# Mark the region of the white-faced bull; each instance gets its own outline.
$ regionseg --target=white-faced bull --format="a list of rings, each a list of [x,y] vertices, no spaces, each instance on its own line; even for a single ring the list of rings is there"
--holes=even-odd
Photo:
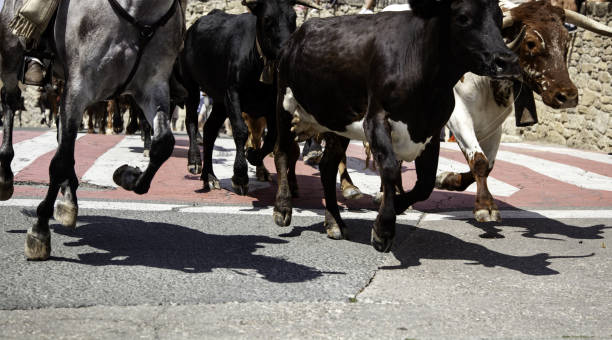
[[[78,208],[76,192],[79,183],[74,169],[75,159],[74,154],[75,140],[85,109],[91,104],[122,93],[130,94],[142,109],[147,119],[154,128],[149,166],[143,171],[125,165],[118,169],[113,176],[116,183],[128,190],[141,194],[146,193],[156,172],[172,153],[174,141],[169,125],[170,99],[169,79],[182,42],[185,23],[184,11],[186,0],[145,1],[137,0],[113,2],[105,0],[87,1],[60,1],[55,22],[49,27],[56,52],[54,70],[65,77],[65,86],[61,106],[58,149],[49,166],[50,183],[46,196],[37,209],[37,222],[28,230],[24,252],[29,259],[44,260],[50,256],[50,234],[48,222],[54,211],[54,203],[61,187],[65,197],[55,210],[55,218],[64,225],[70,227],[75,227]],[[7,24],[21,6],[22,0],[7,0],[0,16],[0,57],[2,83],[2,103],[6,119],[0,156],[0,199],[8,200],[13,192],[13,175],[10,166],[14,153],[12,146],[12,118],[19,96],[18,75],[24,52],[16,37],[8,29]],[[125,14],[139,19],[130,22]]]
[[[272,151],[275,138],[275,106],[276,90],[272,84],[274,71],[273,64],[277,57],[282,46],[296,28],[296,14],[293,6],[297,3],[312,7],[318,7],[309,0],[244,0],[243,4],[252,12],[234,16],[215,9],[197,20],[188,30],[184,47],[179,60],[180,77],[189,94],[186,104],[186,120],[190,141],[188,160],[189,171],[195,174],[201,171],[205,189],[220,189],[220,184],[212,169],[212,155],[215,139],[224,120],[229,116],[237,152],[234,164],[234,174],[232,178],[232,186],[238,194],[244,195],[248,193],[247,157],[253,165],[261,166],[265,155]],[[252,118],[267,117],[268,131],[262,148],[256,151],[252,150],[245,154],[245,144],[247,140],[248,131],[241,113],[246,111]],[[197,127],[197,110],[200,89],[212,98],[214,103],[212,111],[204,126],[204,166],[202,171],[202,163],[196,139]]]
[[[537,123],[533,93],[538,93],[545,104],[553,108],[566,108],[575,107],[578,102],[578,91],[569,77],[567,66],[567,57],[570,40],[569,35],[563,23],[568,22],[603,35],[612,36],[612,28],[594,21],[578,13],[552,6],[548,1],[535,1],[525,3],[505,13],[503,35],[509,41],[513,41],[513,47],[517,52],[522,75],[520,83],[504,80],[496,80],[469,73],[455,87],[455,108],[448,124],[465,156],[471,171],[464,173],[441,173],[436,180],[436,186],[442,189],[463,191],[476,180],[477,190],[474,212],[476,220],[481,222],[502,220],[499,211],[487,186],[487,177],[493,167],[500,143],[502,132],[502,124],[515,106],[516,123],[519,127]]]
[[[275,149],[275,160],[279,184],[274,211],[274,221],[282,227],[290,224],[292,207],[291,198],[297,191],[295,172],[296,153],[294,137],[301,134],[324,133],[327,145],[320,166],[326,204],[325,226],[330,237],[346,236],[346,226],[341,219],[336,199],[336,171],[351,138],[367,141],[380,168],[384,197],[372,231],[372,245],[379,251],[389,251],[394,237],[396,216],[417,201],[426,199],[433,190],[439,150],[438,134],[450,116],[454,106],[453,87],[466,71],[496,77],[518,76],[517,56],[507,48],[501,36],[502,13],[494,0],[459,0],[427,1],[414,0],[410,2],[413,12],[389,12],[366,16],[345,16],[310,20],[294,33],[283,49],[279,58],[277,110],[278,137]],[[412,191],[396,195],[395,186],[401,176],[397,160],[415,161],[418,179]]]

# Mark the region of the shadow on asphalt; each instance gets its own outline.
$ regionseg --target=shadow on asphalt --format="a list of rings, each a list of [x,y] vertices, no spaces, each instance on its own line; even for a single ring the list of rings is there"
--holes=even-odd
[[[140,220],[98,216],[79,216],[79,222],[86,222],[73,231],[58,225],[51,226],[55,233],[77,239],[63,244],[67,247],[79,247],[84,246],[96,249],[92,252],[78,254],[78,260],[52,256],[51,260],[71,262],[94,266],[142,266],[176,270],[187,273],[196,273],[211,272],[214,268],[247,269],[255,270],[267,281],[282,283],[303,282],[313,280],[325,274],[345,274],[338,272],[323,272],[316,269],[279,258],[255,254],[258,249],[263,248],[265,244],[283,244],[289,241],[264,236],[226,235],[207,234],[200,231],[173,224],[144,222]]]
[[[559,272],[548,267],[553,259],[568,258],[582,258],[594,256],[594,253],[580,256],[552,256],[547,253],[540,253],[529,256],[515,256],[493,251],[479,244],[467,242],[449,234],[398,223],[396,227],[396,243],[392,249],[393,255],[402,263],[397,266],[384,266],[379,269],[402,269],[420,265],[422,259],[445,260],[463,260],[468,265],[482,265],[486,267],[502,267],[533,276],[559,274]],[[528,228],[534,226],[524,234],[544,232],[548,233],[553,232],[557,226],[566,237],[587,239],[601,238],[600,234],[605,227],[599,225],[585,228],[567,225],[557,221],[548,219],[521,219],[505,226]],[[349,229],[349,241],[370,245],[370,232],[373,221],[346,219],[345,222]],[[314,231],[326,235],[322,222],[304,227],[295,226],[290,232],[278,236],[285,237],[297,237],[306,231]],[[505,239],[498,242],[510,242]]]

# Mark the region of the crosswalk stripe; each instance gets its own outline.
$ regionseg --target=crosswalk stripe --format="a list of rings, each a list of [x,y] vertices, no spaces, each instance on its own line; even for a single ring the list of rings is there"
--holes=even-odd
[[[144,157],[142,152],[144,143],[139,136],[126,136],[121,141],[111,148],[96,160],[90,169],[88,169],[81,179],[84,182],[105,187],[117,187],[112,178],[114,171],[119,167],[125,164],[132,166],[138,167],[144,170],[148,164],[148,158]]]
[[[557,162],[542,159],[504,150],[499,150],[496,159],[502,161],[525,167],[541,175],[569,184],[586,189],[595,190],[612,191],[612,178],[598,174],[576,167]],[[442,148],[459,151],[459,146],[455,143],[441,143]]]
[[[57,149],[58,144],[56,138],[56,131],[49,131],[39,136],[17,143],[13,145],[15,157],[11,163],[11,167],[15,175],[28,166],[41,156],[49,152]],[[86,134],[80,133],[77,136],[77,140]]]
[[[507,197],[511,196],[520,190],[520,189],[516,187],[492,177],[489,176],[487,180],[487,185],[490,192],[493,196]],[[448,172],[452,172],[461,173],[470,171],[469,167],[467,164],[443,157],[439,157],[438,168],[438,173],[447,171]],[[476,193],[477,187],[476,183],[472,183],[465,191]]]
[[[523,143],[513,143],[505,145],[511,147],[516,147],[526,149],[548,152],[565,155],[597,162],[608,164],[612,164],[612,156],[602,153],[591,152],[573,149],[562,148],[549,146],[538,145]]]

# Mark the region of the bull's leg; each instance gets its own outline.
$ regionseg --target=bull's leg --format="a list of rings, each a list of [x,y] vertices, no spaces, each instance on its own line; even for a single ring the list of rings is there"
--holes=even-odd
[[[319,164],[322,185],[324,190],[326,211],[324,224],[328,237],[335,239],[347,238],[347,228],[340,216],[339,208],[337,203],[336,192],[336,175],[338,167],[344,156],[350,140],[331,133],[325,134],[326,147]]]
[[[152,144],[152,137],[151,139],[152,132],[152,128],[145,118],[143,114],[142,116],[141,123],[141,132],[143,136],[143,142],[144,140],[143,149],[143,156],[145,157],[149,157],[150,155],[151,148]]]
[[[198,114],[197,110],[199,102],[199,90],[197,86],[191,87],[188,92],[189,94],[185,104],[186,106],[186,112],[185,121],[187,133],[189,137],[188,164],[188,171],[192,174],[200,174],[202,171],[202,160],[197,138],[198,130]]]
[[[339,164],[338,168],[338,172],[340,176],[341,186],[341,190],[344,198],[351,200],[352,199],[360,199],[363,195],[359,188],[354,185],[350,176],[348,172],[347,167],[346,155],[344,154]]]
[[[238,91],[230,89],[227,92],[225,96],[225,101],[227,112],[232,128],[233,137],[236,147],[236,156],[234,162],[234,173],[231,180],[232,182],[232,187],[237,194],[242,195],[247,195],[248,191],[248,167],[245,152],[245,146],[248,135],[248,129],[242,117],[242,113]]]
[[[158,88],[145,91],[135,96],[136,103],[141,107],[149,123],[153,128],[153,136],[151,142],[151,148],[148,166],[143,173],[140,169],[124,165],[118,168],[113,175],[113,179],[115,183],[127,190],[133,191],[138,194],[143,194],[147,193],[150,187],[153,177],[165,161],[171,156],[174,146],[175,140],[170,128],[169,103],[169,92],[167,84],[159,84]],[[152,98],[149,93],[155,93],[158,95]]]
[[[394,200],[395,196],[395,185],[398,181],[400,173],[392,146],[392,142],[390,132],[390,128],[386,120],[387,113],[383,110],[378,110],[374,111],[369,107],[364,124],[364,129],[375,160],[379,166],[383,190],[383,199],[379,208],[379,212],[373,227],[371,237],[371,243],[376,250],[382,252],[388,252],[390,251],[395,233],[395,223],[396,219],[395,204]]]
[[[14,152],[12,138],[14,119],[14,113],[18,108],[21,92],[15,79],[14,86],[10,86],[5,83],[1,90],[2,108],[4,119],[2,145],[0,148],[0,201],[8,200],[12,197],[14,190],[14,177],[11,167],[11,163],[14,157]]]
[[[415,163],[416,172],[417,176],[417,180],[413,188],[409,192],[403,193],[402,189],[399,190],[400,194],[395,196],[395,210],[396,214],[400,214],[417,202],[425,200],[431,195],[435,185],[437,165],[438,165],[439,153],[440,145],[438,140],[433,138],[426,146],[420,156],[416,158]],[[401,170],[398,166],[398,172]],[[397,185],[395,190],[398,190]]]
[[[220,101],[215,101],[210,117],[205,121],[203,132],[203,153],[204,157],[203,162],[203,168],[201,176],[203,183],[203,188],[206,190],[216,190],[221,189],[220,183],[213,170],[213,166],[212,158],[214,149],[214,145],[220,129],[227,117],[224,104]]]
[[[91,111],[92,110],[88,110],[87,112],[88,120],[88,133],[91,134],[95,134],[94,123]]]
[[[295,168],[295,163],[298,159],[294,156],[296,147],[299,155],[299,148],[293,139],[294,137],[291,131],[291,116],[283,107],[284,96],[277,95],[276,108],[277,137],[274,150],[274,159],[277,175],[278,187],[275,202],[273,217],[276,224],[282,227],[290,225],[292,214],[292,190],[289,177],[289,170],[291,167]],[[280,84],[278,89],[285,89]],[[297,192],[297,185],[294,190]]]
[[[78,180],[74,168],[75,161],[74,156],[75,141],[87,100],[82,93],[66,89],[62,103],[63,107],[59,129],[59,146],[49,166],[49,178],[50,182],[46,196],[37,209],[37,222],[27,231],[25,246],[25,256],[31,260],[46,260],[50,254],[50,241],[49,220],[54,211],[54,206],[60,187],[64,187],[64,200],[58,204],[55,216],[56,220],[68,227],[75,227],[78,210],[76,191],[78,186]]]

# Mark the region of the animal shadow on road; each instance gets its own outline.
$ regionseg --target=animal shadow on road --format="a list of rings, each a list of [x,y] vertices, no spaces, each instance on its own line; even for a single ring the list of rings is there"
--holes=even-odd
[[[56,257],[51,259],[95,266],[143,266],[176,270],[187,273],[200,273],[211,272],[213,268],[244,269],[256,270],[265,280],[281,283],[303,282],[315,279],[325,274],[317,269],[288,261],[284,259],[262,255],[254,254],[258,249],[263,248],[265,244],[283,244],[289,241],[264,236],[248,235],[215,235],[173,224],[148,222],[138,220],[99,216],[79,216],[79,222],[86,222],[73,231],[58,225],[53,225],[54,232],[77,240],[63,244],[67,247],[90,247],[95,249],[90,252],[78,254],[78,260]]]

